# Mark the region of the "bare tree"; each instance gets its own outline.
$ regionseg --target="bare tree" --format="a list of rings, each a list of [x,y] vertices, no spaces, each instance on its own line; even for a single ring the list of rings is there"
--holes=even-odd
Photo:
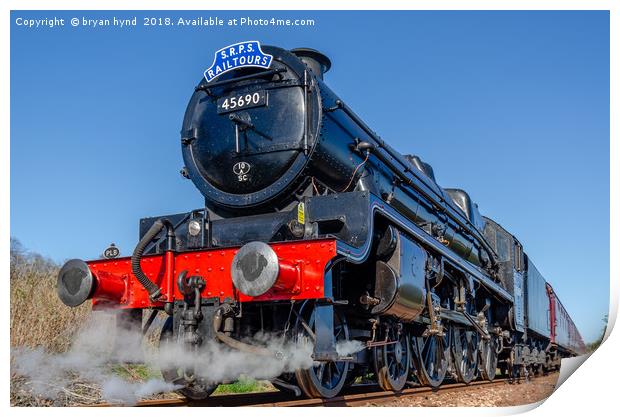
[[[606,314],[603,318],[602,320],[604,324],[601,332],[599,337],[593,342],[586,344],[586,348],[588,352],[592,352],[596,350],[601,344],[603,341],[604,335],[607,327],[608,321],[608,315]]]

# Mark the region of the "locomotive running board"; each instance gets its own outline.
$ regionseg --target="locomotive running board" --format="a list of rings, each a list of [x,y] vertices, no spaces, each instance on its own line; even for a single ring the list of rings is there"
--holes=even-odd
[[[358,249],[339,240],[337,242],[337,253],[343,256],[349,261],[355,263],[361,263],[365,261],[370,254],[372,246],[372,237],[371,233],[374,229],[374,215],[377,213],[390,220],[424,245],[439,253],[466,272],[482,285],[493,291],[510,303],[514,302],[513,296],[507,291],[484,274],[480,269],[461,258],[425,232],[415,224],[407,219],[391,207],[383,203],[384,202],[372,194],[369,195],[370,202],[369,209],[369,222],[368,233],[364,244]]]

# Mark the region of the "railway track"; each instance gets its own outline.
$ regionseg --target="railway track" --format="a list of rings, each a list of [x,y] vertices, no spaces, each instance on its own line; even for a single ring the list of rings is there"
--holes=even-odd
[[[383,402],[405,397],[420,395],[435,391],[447,392],[467,389],[478,386],[493,385],[506,383],[506,379],[500,378],[491,381],[475,381],[468,385],[461,383],[454,383],[442,385],[438,390],[425,386],[409,388],[400,392],[378,391],[376,385],[351,387],[346,394],[329,399],[298,399],[288,393],[280,392],[271,392],[247,394],[237,394],[212,396],[205,400],[195,401],[181,398],[175,399],[157,399],[140,401],[134,405],[140,407],[234,407],[241,406],[264,407],[305,407],[328,406],[347,406],[362,405],[368,402]],[[109,407],[118,406],[118,404],[103,403],[92,406],[97,407]]]

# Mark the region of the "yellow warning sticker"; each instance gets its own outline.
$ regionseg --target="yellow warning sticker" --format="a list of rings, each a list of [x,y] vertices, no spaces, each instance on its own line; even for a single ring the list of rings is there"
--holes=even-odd
[[[300,202],[298,205],[297,213],[298,219],[298,223],[303,224],[305,224],[305,206],[303,202]]]

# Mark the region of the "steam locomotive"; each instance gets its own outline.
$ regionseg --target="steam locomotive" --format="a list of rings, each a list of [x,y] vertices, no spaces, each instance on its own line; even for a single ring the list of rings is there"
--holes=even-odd
[[[69,260],[58,275],[58,297],[72,308],[91,298],[93,310],[118,309],[133,327],[150,326],[156,312],[165,311],[168,316],[161,333],[163,341],[181,344],[191,353],[212,342],[257,355],[274,354],[251,338],[259,332],[275,334],[294,342],[311,343],[314,366],[286,373],[273,380],[275,386],[300,391],[308,397],[333,397],[359,377],[371,375],[382,389],[400,391],[408,381],[438,387],[447,377],[467,384],[479,377],[491,380],[498,374],[520,369],[539,374],[559,367],[561,357],[582,354],[585,346],[574,323],[519,241],[494,220],[481,215],[470,195],[462,189],[444,189],[437,184],[432,167],[417,156],[398,154],[323,82],[332,62],[313,48],[287,50],[250,41],[220,49],[193,93],[184,116],[180,144],[185,166],[180,172],[204,194],[205,206],[192,212],[140,219],[139,241],[131,257],[119,257],[114,247],[105,258],[89,261]],[[180,392],[193,399],[206,398],[217,386],[188,369],[162,369],[164,379],[182,385]],[[355,352],[339,353],[339,345],[352,340],[362,347]],[[147,321],[141,316],[147,309],[153,310]]]

